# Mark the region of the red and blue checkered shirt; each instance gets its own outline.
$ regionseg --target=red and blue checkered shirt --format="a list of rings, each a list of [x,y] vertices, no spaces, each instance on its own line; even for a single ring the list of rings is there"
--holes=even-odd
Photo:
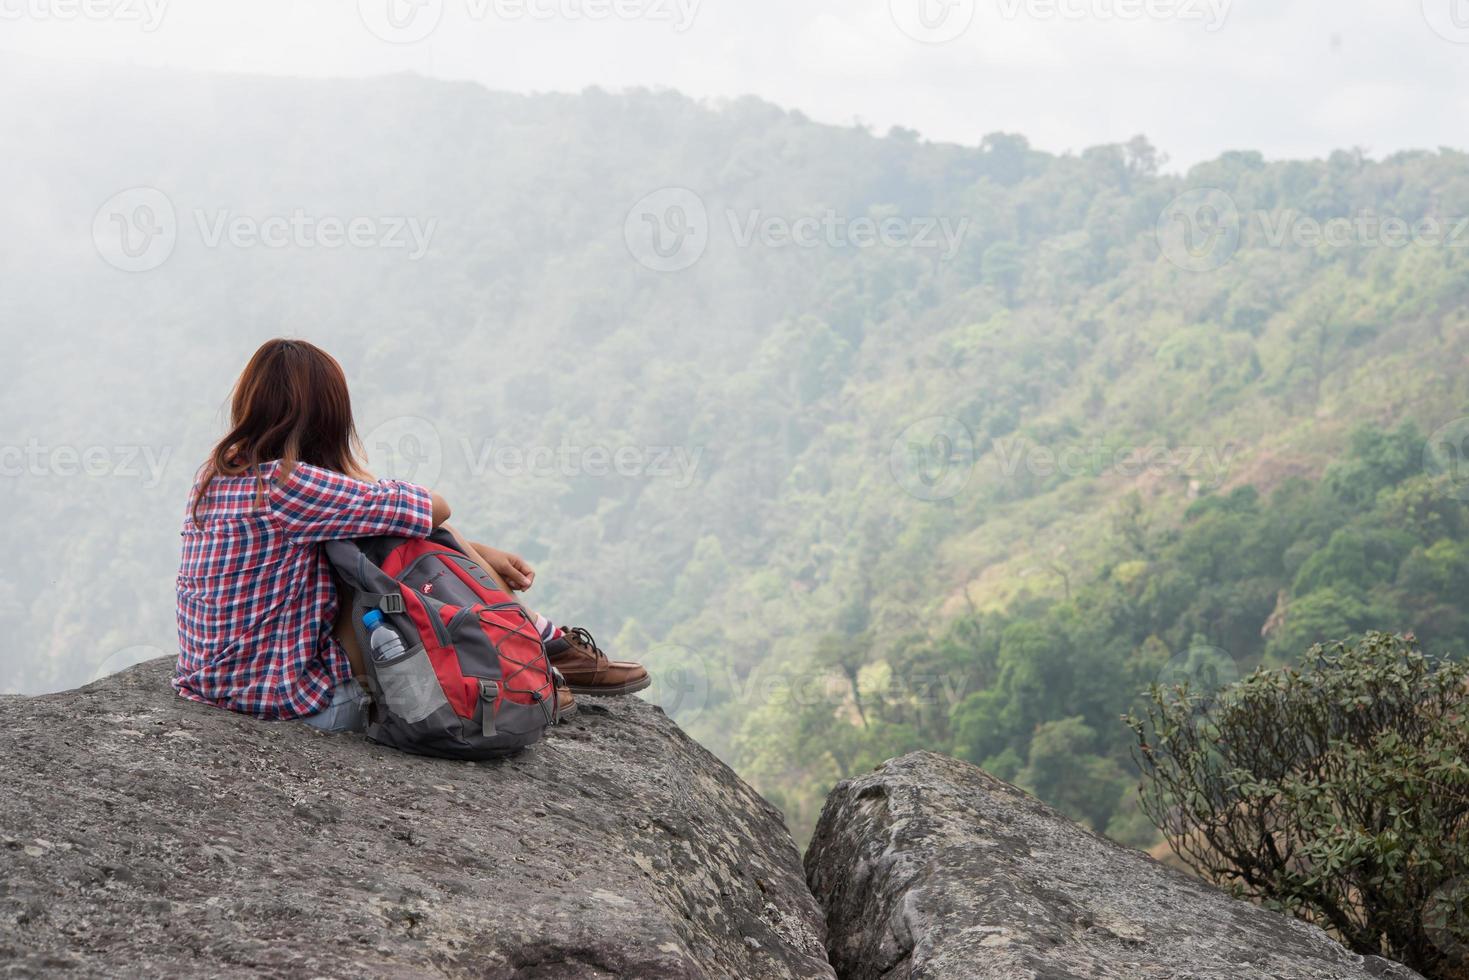
[[[258,467],[266,492],[263,505],[259,496],[261,484],[251,475],[215,477],[199,510],[202,526],[194,524],[192,512],[199,485],[191,493],[182,533],[182,552],[177,584],[177,615],[180,649],[174,686],[182,697],[265,718],[295,718],[313,714],[330,705],[334,687],[352,676],[346,654],[333,635],[338,596],[322,542],[378,535],[424,538],[432,531],[431,494],[422,487],[399,481],[362,482],[321,467],[296,463],[288,478],[279,478],[279,461]]]

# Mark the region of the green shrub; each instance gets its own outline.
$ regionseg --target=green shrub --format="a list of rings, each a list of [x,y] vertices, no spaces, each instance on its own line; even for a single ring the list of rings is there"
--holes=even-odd
[[[1351,648],[1342,643],[1311,648],[1298,667],[1259,671],[1211,696],[1179,688],[1150,688],[1142,713],[1127,716],[1141,770],[1140,805],[1177,853],[1204,877],[1246,897],[1321,925],[1358,952],[1391,957],[1435,978],[1463,977],[1469,930],[1464,914],[1469,888],[1469,727],[1466,665],[1433,660],[1420,652],[1413,638],[1373,632]]]

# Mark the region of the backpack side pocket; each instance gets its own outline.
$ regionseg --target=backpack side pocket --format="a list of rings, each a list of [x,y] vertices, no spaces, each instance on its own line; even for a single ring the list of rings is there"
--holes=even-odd
[[[418,644],[400,657],[386,662],[373,662],[372,666],[387,712],[409,724],[424,720],[440,708],[449,706],[424,644]]]

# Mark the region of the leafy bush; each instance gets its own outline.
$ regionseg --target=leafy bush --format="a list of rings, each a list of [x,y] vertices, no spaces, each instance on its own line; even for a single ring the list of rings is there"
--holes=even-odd
[[[1313,646],[1297,667],[1257,672],[1211,696],[1182,687],[1150,689],[1141,715],[1128,715],[1142,772],[1141,807],[1180,856],[1205,877],[1241,895],[1323,926],[1359,952],[1388,956],[1434,977],[1462,977],[1469,934],[1463,906],[1469,890],[1469,728],[1466,666],[1425,657],[1413,638],[1372,632],[1355,645]]]

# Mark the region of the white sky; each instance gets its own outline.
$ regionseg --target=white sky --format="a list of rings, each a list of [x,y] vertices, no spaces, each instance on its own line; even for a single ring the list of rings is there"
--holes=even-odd
[[[988,131],[1020,132],[1041,148],[1061,152],[1146,134],[1180,169],[1229,149],[1258,149],[1273,157],[1321,156],[1337,148],[1362,146],[1375,156],[1409,147],[1469,146],[1469,0],[630,0],[0,0],[0,54],[269,74],[350,76],[409,71],[515,91],[576,91],[590,85],[669,87],[700,98],[755,94],[826,122],[908,126],[933,139],[973,144]],[[428,35],[412,43],[388,43],[368,27],[395,38]]]

